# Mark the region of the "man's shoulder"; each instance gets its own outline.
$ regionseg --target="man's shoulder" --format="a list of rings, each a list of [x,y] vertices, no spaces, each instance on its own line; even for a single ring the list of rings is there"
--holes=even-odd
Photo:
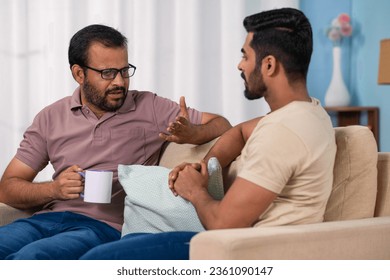
[[[51,113],[60,114],[64,112],[64,110],[70,110],[71,108],[71,96],[66,96],[44,107],[41,111],[41,113]]]
[[[149,91],[131,90],[128,91],[128,96],[136,100],[144,98],[153,98],[151,97],[158,95],[154,93]]]
[[[164,104],[168,104],[173,105],[173,103],[177,103],[170,99],[159,95],[153,92],[149,91],[144,91],[132,90],[128,92],[128,96],[131,97],[134,102],[137,106],[148,105],[149,103],[153,103],[153,106],[158,106]]]

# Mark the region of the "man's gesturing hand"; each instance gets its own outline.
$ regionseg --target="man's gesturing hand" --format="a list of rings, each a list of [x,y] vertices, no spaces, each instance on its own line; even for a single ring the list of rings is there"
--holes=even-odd
[[[189,117],[187,108],[184,96],[180,97],[180,114],[176,117],[175,122],[170,123],[166,130],[169,134],[160,133],[159,136],[166,141],[180,143],[178,144],[186,143],[190,143],[192,139],[196,133],[196,126],[189,121]]]

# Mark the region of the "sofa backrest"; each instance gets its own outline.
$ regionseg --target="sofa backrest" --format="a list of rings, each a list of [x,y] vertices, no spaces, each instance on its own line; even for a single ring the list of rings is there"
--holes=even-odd
[[[373,217],[375,208],[377,189],[377,166],[378,154],[376,141],[371,131],[366,126],[349,126],[335,128],[335,133],[337,148],[334,170],[334,180],[332,192],[328,201],[324,219],[326,221],[332,221]],[[165,150],[160,160],[160,165],[171,168],[182,162],[197,162],[202,159],[211,147],[215,140],[200,146],[186,144],[182,145],[170,143]],[[236,172],[236,167],[233,163],[229,169],[227,178],[229,180],[235,176]]]
[[[370,129],[364,126],[357,126],[339,127],[335,128],[335,134],[337,150],[334,168],[334,180],[332,192],[328,201],[324,218],[325,221],[331,221],[355,219],[373,217],[375,208],[377,189],[377,166],[378,154],[376,141]]]
[[[202,145],[184,144],[179,144],[172,142],[167,145],[164,149],[162,153],[159,161],[159,165],[170,169],[175,167],[179,164],[183,162],[199,162],[207,153],[216,141],[217,139],[211,141]]]

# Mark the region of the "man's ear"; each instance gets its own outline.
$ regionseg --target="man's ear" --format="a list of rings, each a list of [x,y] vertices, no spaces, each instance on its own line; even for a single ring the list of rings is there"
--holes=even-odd
[[[266,74],[266,75],[271,76],[275,74],[277,69],[277,61],[275,57],[271,55],[269,55],[265,57],[262,62],[263,64],[263,68]]]
[[[75,79],[77,83],[82,84],[84,83],[85,77],[84,71],[82,67],[77,64],[73,64],[75,65],[72,65],[71,70],[73,78]]]

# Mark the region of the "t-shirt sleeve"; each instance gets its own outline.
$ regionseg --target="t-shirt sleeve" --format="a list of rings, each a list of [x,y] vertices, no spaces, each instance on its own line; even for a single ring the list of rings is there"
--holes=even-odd
[[[288,182],[294,173],[297,172],[297,167],[307,153],[306,149],[302,141],[292,131],[280,124],[268,124],[255,130],[249,139],[242,152],[241,167],[236,175],[275,193],[279,194]]]
[[[158,126],[159,130],[162,132],[166,132],[166,128],[167,128],[170,122],[174,122],[176,117],[180,114],[180,106],[178,103],[166,98],[154,95],[154,103],[153,101],[154,106],[155,116]],[[188,110],[189,119],[191,123],[197,125],[201,124],[202,112],[192,108],[187,108]]]
[[[24,134],[21,142],[16,154],[16,158],[20,160],[29,166],[33,169],[38,172],[42,170],[47,165],[49,161],[46,144],[47,142],[45,138],[46,132],[46,122],[44,116],[45,112],[41,111],[34,119],[31,125],[27,129]]]

